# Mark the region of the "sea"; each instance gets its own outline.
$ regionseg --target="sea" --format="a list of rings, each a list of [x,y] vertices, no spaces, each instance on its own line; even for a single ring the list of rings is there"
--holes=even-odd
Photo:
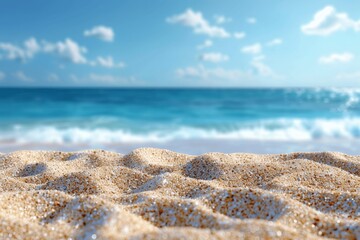
[[[165,148],[170,150],[192,154],[199,154],[207,152],[248,152],[265,154],[316,151],[338,151],[350,154],[360,154],[360,89],[346,88],[251,88],[242,89],[139,88],[0,88],[0,152],[7,152],[21,150],[29,150],[79,151],[89,149],[101,149],[126,153],[136,148],[145,147]]]

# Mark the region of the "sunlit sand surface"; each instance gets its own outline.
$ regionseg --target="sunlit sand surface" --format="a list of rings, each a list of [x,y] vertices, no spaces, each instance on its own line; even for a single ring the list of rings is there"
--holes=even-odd
[[[337,153],[300,153],[271,155],[210,153],[197,156],[182,154],[159,149],[142,148],[125,155],[100,150],[71,153],[65,152],[21,151],[0,155],[0,168],[1,172],[0,185],[0,239],[243,239],[265,238],[300,239],[337,238],[348,239],[360,238],[360,157]]]

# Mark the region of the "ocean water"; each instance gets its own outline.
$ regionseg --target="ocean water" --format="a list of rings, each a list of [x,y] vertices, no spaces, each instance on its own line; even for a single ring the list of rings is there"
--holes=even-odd
[[[360,154],[360,89],[309,88],[299,89],[131,89],[108,89],[54,88],[50,89],[40,88],[0,88],[0,151],[4,152],[22,149],[78,150],[92,148],[99,148],[118,151],[128,151],[137,147],[164,147],[172,150],[198,154],[209,151],[236,152],[240,151],[266,153],[302,151],[341,151],[353,154]]]

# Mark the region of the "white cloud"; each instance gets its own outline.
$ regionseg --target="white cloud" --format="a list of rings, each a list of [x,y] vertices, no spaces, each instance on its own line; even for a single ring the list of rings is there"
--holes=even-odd
[[[44,41],[42,44],[39,44],[35,38],[30,38],[24,42],[24,47],[20,47],[15,45],[11,43],[0,43],[0,51],[5,52],[4,58],[10,60],[18,60],[25,61],[34,57],[37,53],[41,52],[50,53],[57,53],[62,57],[67,59],[75,63],[86,63],[86,59],[83,55],[83,53],[86,53],[86,48],[79,46],[77,43],[70,39],[67,39],[63,42],[52,43]]]
[[[222,24],[227,23],[232,21],[232,19],[224,16],[222,15],[215,15],[214,17],[217,24]]]
[[[308,23],[302,26],[301,27],[302,32],[309,35],[319,35],[324,36],[329,35],[337,31],[341,30],[345,30],[352,29],[355,31],[360,31],[360,20],[354,20],[349,17],[346,13],[341,13],[337,12],[333,6],[327,6],[322,9],[315,14],[313,19]]]
[[[178,15],[175,15],[166,19],[167,22],[170,23],[174,24],[178,23],[192,28],[195,34],[203,34],[207,35],[211,37],[215,37],[226,38],[230,36],[230,34],[224,29],[220,27],[210,25],[207,20],[204,19],[202,13],[200,12],[196,12],[191,9],[189,9],[185,11],[185,12]]]
[[[57,54],[64,59],[68,60],[76,64],[86,64],[87,62],[87,58],[83,55],[87,52],[86,48],[79,45],[71,39],[67,38],[64,42],[58,41],[60,42],[54,43],[44,42],[43,51],[49,53],[53,53]]]
[[[117,86],[131,86],[144,84],[144,82],[139,80],[136,78],[132,76],[128,77],[121,76],[108,74],[102,74],[90,73],[89,75],[83,76],[79,76],[74,74],[70,74],[69,76],[70,80],[74,82],[76,85],[83,86],[96,86],[100,85]]]
[[[177,76],[181,78],[195,78],[205,80],[218,80],[220,79],[234,81],[242,79],[249,76],[248,75],[248,74],[238,70],[230,70],[222,68],[205,68],[204,66],[200,65],[196,67],[191,67],[181,68],[176,71]]]
[[[89,79],[96,82],[113,83],[117,83],[121,82],[124,83],[124,79],[121,78],[116,76],[110,75],[101,75],[92,73],[92,74],[89,75]]]
[[[17,46],[11,43],[8,43],[0,42],[0,52],[4,52],[3,58],[10,60],[19,60],[24,62],[28,60],[29,59],[33,58],[34,55],[40,51],[40,47],[35,38],[30,38],[24,42],[24,46],[22,47]]]
[[[260,43],[254,43],[256,44],[249,45],[242,48],[241,50],[243,53],[252,54],[257,54],[261,53],[262,49],[262,47]]]
[[[344,63],[352,61],[354,57],[354,55],[350,53],[346,52],[344,53],[337,53],[331,54],[327,56],[323,56],[319,58],[319,62],[322,64],[329,64],[337,62],[341,62]]]
[[[90,36],[96,37],[104,41],[111,42],[114,40],[115,35],[113,29],[109,27],[105,26],[96,26],[92,28],[92,29],[84,31],[84,35],[88,37],[92,37]]]
[[[26,50],[26,54],[27,54],[29,58],[31,58],[37,53],[41,50],[41,48],[36,39],[32,37],[25,41],[24,44]]]
[[[125,63],[121,62],[117,63],[116,64],[111,56],[105,57],[101,57],[101,56],[97,58],[97,63],[96,61],[95,65],[99,64],[98,65],[108,68],[123,68],[125,67]]]
[[[218,84],[222,80],[233,82],[246,79],[246,80],[264,78],[281,79],[285,77],[280,75],[274,72],[272,68],[264,63],[265,57],[266,56],[260,55],[252,58],[250,64],[253,69],[246,71],[226,69],[220,67],[214,68],[207,68],[202,65],[201,64],[195,67],[191,67],[181,68],[177,69],[176,74],[179,78],[195,79],[199,79]]]
[[[32,78],[31,78],[21,71],[19,71],[13,74],[13,76],[19,80],[25,82],[32,82]]]
[[[93,61],[89,61],[86,57],[87,49],[76,42],[69,38],[65,39],[64,41],[52,42],[43,41],[39,44],[35,38],[30,38],[24,42],[23,47],[17,46],[11,43],[0,43],[0,54],[3,53],[0,57],[0,59],[15,60],[19,60],[24,62],[34,57],[37,53],[53,54],[58,56],[73,63],[78,64],[85,64],[93,66],[99,65],[100,66],[110,68],[121,68],[126,65],[122,62],[115,63],[111,56],[105,57],[99,57]]]
[[[256,58],[255,56],[251,62],[252,67],[253,67],[258,75],[265,77],[278,77],[277,74],[275,74],[271,67],[270,67],[263,62],[263,61],[265,58],[265,56],[257,56]]]
[[[257,23],[257,19],[253,17],[249,18],[248,17],[246,21],[250,24],[254,24]]]
[[[343,80],[351,80],[355,79],[356,80],[360,80],[360,71],[351,73],[345,73],[339,74],[335,77],[338,79]]]
[[[202,42],[202,44],[197,46],[198,49],[202,49],[211,47],[212,45],[213,47],[213,42],[210,40],[205,40],[203,44]]]
[[[269,46],[281,45],[283,42],[284,41],[280,38],[276,38],[272,40],[267,43],[268,47]]]
[[[245,38],[246,34],[245,32],[236,32],[232,35],[237,39],[241,39]]]
[[[0,71],[0,81],[4,80],[6,76],[6,74]]]
[[[143,83],[134,77],[127,77],[112,75],[104,74],[106,75],[91,73],[86,79],[85,83],[86,82],[89,80],[90,80],[95,83],[107,84],[112,85],[132,85],[136,84],[137,85]]]
[[[220,53],[213,52],[209,53],[205,53],[201,55],[200,56],[200,60],[210,62],[217,63],[227,61],[229,60],[229,57],[227,55]]]

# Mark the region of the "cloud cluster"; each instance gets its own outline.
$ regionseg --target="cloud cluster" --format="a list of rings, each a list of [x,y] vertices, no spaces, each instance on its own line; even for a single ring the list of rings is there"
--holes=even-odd
[[[346,52],[342,53],[334,53],[327,56],[323,56],[319,58],[319,62],[322,64],[329,64],[339,62],[344,63],[352,61],[354,59],[354,55],[350,53]]]
[[[24,62],[34,57],[37,53],[51,54],[59,57],[64,60],[68,61],[75,64],[86,64],[92,66],[99,66],[109,68],[122,68],[126,65],[122,62],[116,63],[111,56],[105,57],[99,56],[95,61],[91,61],[86,58],[87,49],[71,39],[67,37],[64,41],[52,42],[45,41],[39,42],[34,38],[30,38],[24,42],[23,46],[17,46],[11,43],[0,43],[0,53],[3,53],[3,58],[9,60],[19,60]]]
[[[40,41],[33,37],[31,37],[21,44],[17,44],[6,42],[0,42],[0,60],[17,60],[22,62],[26,62],[33,58],[38,54],[53,55],[71,63],[92,66],[98,66],[108,68],[125,68],[125,62],[116,62],[112,56],[98,56],[95,60],[88,59],[86,55],[88,51],[86,47],[82,46],[70,38],[67,38],[62,41],[52,42],[44,40]],[[108,42],[114,41],[115,34],[112,28],[104,26],[96,26],[91,29],[84,31],[84,35],[87,37],[95,37]],[[119,76],[105,75],[89,74],[88,79],[94,82],[101,82],[118,84],[125,83],[130,83],[134,82],[134,78],[123,78]],[[13,78],[23,82],[33,82],[33,79],[20,70],[12,74]],[[60,80],[59,76],[55,73],[50,73],[47,77],[48,82],[55,82]],[[71,75],[70,78],[75,82],[80,79],[75,75]],[[0,80],[5,79],[6,75],[0,71]],[[86,82],[87,81],[83,81],[82,84]]]
[[[103,26],[99,25],[101,26],[96,26],[91,29],[87,30],[84,31],[84,36],[89,37],[95,37],[99,39],[104,41],[111,42],[114,40],[115,34],[112,28],[105,26]]]
[[[351,29],[355,31],[360,31],[360,20],[354,20],[349,17],[347,13],[340,13],[332,6],[327,6],[322,9],[315,14],[313,19],[308,23],[301,26],[302,32],[309,35],[316,35],[325,36],[341,30],[346,30]]]
[[[3,53],[1,58],[3,58],[9,60],[19,60],[23,62],[24,62],[32,58],[33,58],[34,55],[40,51],[40,47],[38,43],[35,38],[32,37],[25,41],[22,48],[11,43],[6,43],[0,42],[0,52],[2,52]]]
[[[229,60],[229,56],[226,55],[221,53],[215,52],[211,52],[209,53],[205,53],[201,55],[200,55],[199,59],[203,61],[216,63],[228,61]]]
[[[196,34],[202,34],[207,35],[210,37],[228,38],[231,35],[224,29],[220,27],[210,25],[206,19],[203,16],[201,12],[196,12],[191,9],[189,9],[182,13],[168,18],[165,20],[169,23],[176,24],[181,24],[185,26],[191,27]]]
[[[225,69],[220,67],[212,68],[208,68],[202,65],[201,64],[195,67],[186,67],[177,69],[176,73],[179,78],[194,78],[213,81],[214,80],[222,80],[235,81],[245,78],[263,77],[280,78],[267,64],[264,63],[265,56],[261,55],[263,47],[261,43],[253,43],[255,44],[244,46],[241,50],[243,53],[251,55],[252,59],[250,62],[252,69],[247,72],[237,70]],[[193,28],[195,33],[202,33],[206,31],[199,30],[200,26],[208,26],[207,21],[202,16],[201,12],[194,12],[190,9],[185,12],[185,13],[168,18],[167,21],[171,23],[180,23],[186,26],[189,26]],[[204,62],[219,63],[227,61],[230,59],[228,55],[218,52],[208,52],[200,55],[199,59]],[[281,45],[284,41],[280,38],[276,38],[265,44],[269,46]],[[198,49],[203,49],[212,46],[213,42],[210,40],[206,40],[202,45],[198,46]],[[246,32],[236,32],[231,35],[237,39],[241,39],[246,36]],[[256,23],[256,18],[249,18],[248,22],[252,24]],[[217,22],[219,25],[225,21],[220,17]],[[208,27],[204,28],[208,30]]]
[[[226,69],[221,67],[211,68],[207,68],[202,65],[199,65],[195,67],[191,67],[181,68],[177,69],[176,73],[177,77],[181,78],[190,79],[198,79],[209,82],[217,82],[223,80],[233,82],[237,82],[246,79],[253,79],[259,76],[262,77],[267,77],[279,79],[283,78],[277,74],[268,66],[263,62],[264,57],[260,56],[261,57],[256,57],[251,61],[251,65],[254,71],[247,71],[249,72],[238,70],[230,69]]]

